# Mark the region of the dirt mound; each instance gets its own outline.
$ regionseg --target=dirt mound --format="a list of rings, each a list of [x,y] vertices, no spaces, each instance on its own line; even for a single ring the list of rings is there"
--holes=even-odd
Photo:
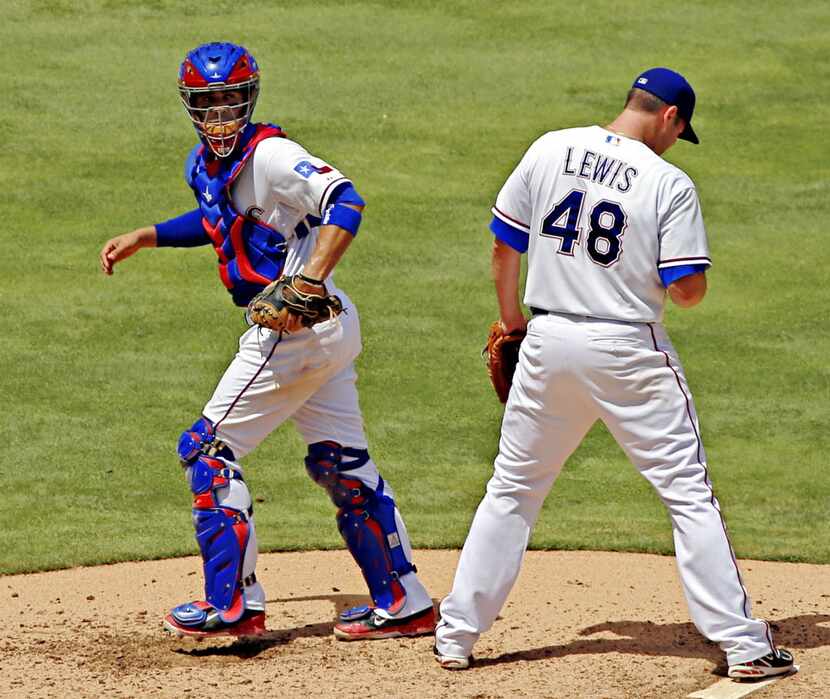
[[[368,601],[363,582],[346,551],[262,554],[257,572],[268,596],[268,634],[252,643],[219,641],[197,643],[167,638],[161,631],[160,617],[173,605],[202,595],[198,558],[121,564],[37,574],[0,577],[0,591],[6,622],[0,641],[0,695],[19,697],[202,697],[206,696],[331,697],[682,697],[716,683],[723,657],[718,648],[702,639],[689,621],[673,558],[646,555],[585,552],[529,552],[518,583],[498,622],[476,647],[477,664],[469,671],[452,673],[440,669],[431,657],[431,637],[343,644],[330,635],[334,618],[343,608]],[[802,672],[761,689],[753,697],[826,697],[830,680],[830,567],[824,566],[743,561],[744,580],[755,600],[755,614],[772,622],[778,643],[794,651]],[[450,589],[458,551],[418,551],[416,557],[420,574],[437,601]]]

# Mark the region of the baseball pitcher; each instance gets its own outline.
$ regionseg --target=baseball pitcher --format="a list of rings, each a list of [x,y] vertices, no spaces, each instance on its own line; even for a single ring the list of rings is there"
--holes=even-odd
[[[475,641],[493,624],[517,576],[531,531],[543,502],[561,468],[595,422],[601,419],[642,475],[653,485],[671,517],[679,573],[692,618],[699,631],[724,649],[732,678],[784,674],[793,668],[792,654],[775,646],[768,623],[754,618],[710,478],[692,396],[677,354],[661,322],[666,296],[682,308],[697,305],[706,293],[706,270],[711,262],[697,192],[688,175],[659,157],[679,139],[699,143],[691,123],[696,95],[681,74],[657,67],[636,77],[623,110],[607,127],[593,126],[548,132],[532,144],[497,196],[491,227],[495,237],[492,260],[503,332],[525,334],[506,405],[495,468],[464,545],[451,593],[442,603],[434,654],[443,668],[468,668]],[[524,301],[533,315],[527,323],[518,301],[520,255],[528,253],[528,270]]]

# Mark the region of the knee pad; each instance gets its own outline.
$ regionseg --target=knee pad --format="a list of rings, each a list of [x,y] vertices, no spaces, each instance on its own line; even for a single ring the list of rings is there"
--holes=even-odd
[[[327,491],[334,504],[339,508],[360,504],[364,496],[361,487],[365,489],[362,483],[355,479],[348,479],[343,476],[344,471],[353,470],[366,464],[369,459],[368,451],[348,448],[344,448],[333,442],[320,442],[309,445],[308,452],[305,462],[307,472],[312,479]],[[343,456],[349,457],[349,461],[344,463]]]
[[[369,460],[368,450],[345,448],[331,441],[311,444],[305,461],[307,470],[314,481],[326,489],[338,509],[337,516],[338,528],[349,550],[362,572],[375,605],[394,614],[405,605],[405,590],[399,581],[400,577],[415,570],[403,550],[395,518],[396,507],[393,499],[384,494],[384,482],[380,476],[377,488],[371,489],[358,479],[350,476],[350,472],[366,464]]]
[[[190,465],[202,454],[213,457],[220,457],[233,461],[235,457],[230,447],[216,437],[213,423],[205,417],[201,417],[188,429],[183,432],[180,436],[177,448],[178,455],[184,466]]]
[[[226,462],[217,458],[199,455],[190,467],[190,486],[194,496],[193,507],[193,521],[202,558],[205,581],[205,600],[220,612],[220,619],[231,624],[241,618],[244,611],[243,588],[256,582],[254,574],[247,579],[242,578],[243,560],[251,532],[251,519],[253,512],[250,497],[241,474]],[[229,507],[227,503],[221,502],[217,491],[230,488],[233,481],[243,487],[242,497],[233,498],[240,507]]]

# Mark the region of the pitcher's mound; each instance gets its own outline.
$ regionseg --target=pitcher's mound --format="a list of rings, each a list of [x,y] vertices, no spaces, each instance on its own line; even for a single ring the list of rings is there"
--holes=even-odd
[[[722,652],[700,636],[690,622],[673,557],[593,552],[528,552],[521,576],[500,618],[476,646],[474,667],[461,673],[444,671],[432,660],[432,637],[351,643],[338,642],[332,635],[333,622],[341,609],[368,602],[363,581],[348,553],[337,551],[261,554],[257,572],[268,597],[267,634],[254,641],[213,640],[199,643],[168,638],[162,631],[161,618],[172,606],[203,596],[200,560],[196,557],[0,577],[4,629],[0,635],[0,695],[19,697],[204,697],[208,696],[281,697],[470,697],[654,698],[683,697],[721,681]],[[744,581],[754,600],[754,615],[771,621],[778,644],[793,651],[802,671],[757,691],[756,697],[825,697],[830,686],[830,566],[742,561]],[[421,577],[437,602],[451,589],[458,551],[417,551],[414,557]]]

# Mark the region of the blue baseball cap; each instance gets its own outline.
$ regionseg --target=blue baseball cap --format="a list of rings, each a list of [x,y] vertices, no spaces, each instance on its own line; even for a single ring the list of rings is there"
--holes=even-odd
[[[634,80],[632,87],[644,90],[659,98],[667,104],[677,106],[678,114],[685,120],[686,125],[679,138],[696,144],[700,142],[692,128],[691,122],[696,100],[695,93],[688,81],[679,73],[663,67],[656,67],[643,72]]]

